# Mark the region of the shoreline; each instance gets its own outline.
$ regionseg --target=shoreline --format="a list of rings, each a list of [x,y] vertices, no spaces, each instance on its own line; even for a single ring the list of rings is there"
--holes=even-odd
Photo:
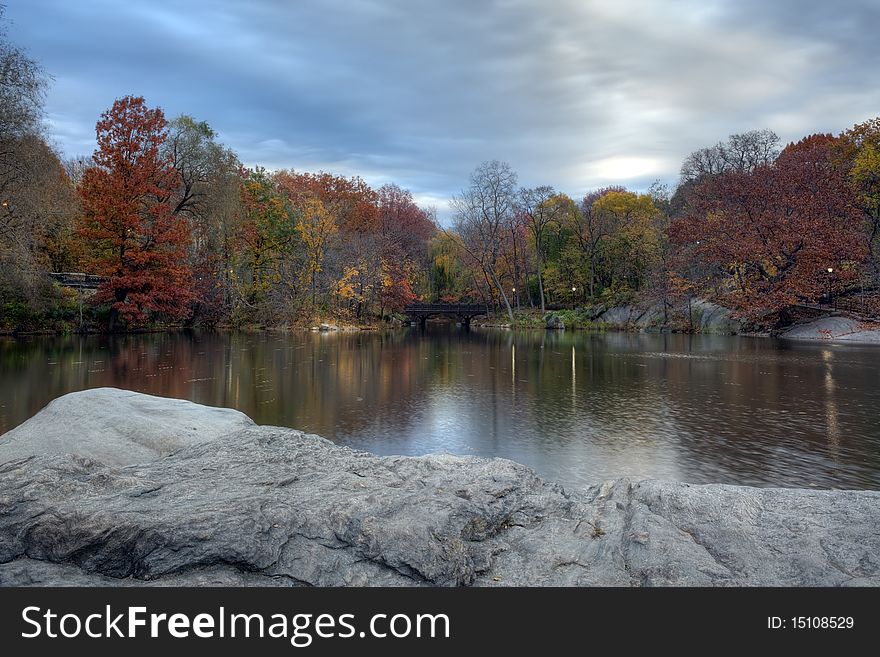
[[[474,323],[471,328],[478,330],[501,330],[517,332],[556,331],[572,331],[582,333],[619,333],[649,335],[685,335],[710,337],[740,337],[758,339],[773,339],[805,344],[821,344],[880,345],[880,328],[863,331],[857,331],[829,336],[821,336],[773,334],[766,332],[716,333],[694,331],[633,329],[620,327],[577,327],[562,329],[535,327],[512,326],[503,323],[493,324]],[[368,326],[321,330],[308,327],[271,327],[261,328],[199,327],[160,328],[110,332],[97,330],[67,332],[61,331],[0,332],[0,339],[17,340],[31,338],[73,337],[115,337],[154,334],[171,334],[193,332],[234,333],[256,334],[265,333],[351,333],[364,332],[373,333],[411,329],[409,324],[395,326]],[[788,329],[799,327],[793,325]]]
[[[689,327],[681,325],[680,308],[664,315],[656,306],[583,307],[559,311],[549,311],[542,316],[533,309],[516,310],[513,325],[504,314],[475,319],[471,326],[476,329],[496,329],[514,331],[562,330],[592,332],[734,336],[757,338],[771,338],[804,343],[847,344],[880,344],[880,322],[863,321],[844,315],[833,313],[811,320],[795,322],[775,331],[747,331],[738,320],[733,319],[729,309],[702,300],[693,304]],[[397,319],[390,322],[377,322],[354,325],[342,320],[327,318],[323,321],[271,326],[154,326],[109,332],[91,327],[84,330],[50,329],[27,331],[0,330],[0,338],[14,339],[45,336],[132,335],[151,333],[220,332],[226,333],[373,332],[410,328],[410,322]]]

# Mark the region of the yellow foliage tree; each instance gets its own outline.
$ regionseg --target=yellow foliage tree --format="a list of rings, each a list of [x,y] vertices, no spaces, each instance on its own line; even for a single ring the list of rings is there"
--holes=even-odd
[[[317,276],[321,272],[330,239],[337,232],[338,228],[331,213],[327,211],[324,205],[317,197],[309,195],[300,197],[297,201],[295,208],[296,216],[295,228],[306,251],[306,258],[305,267],[303,272],[304,280],[311,290],[312,308],[316,305],[316,284]]]
[[[614,284],[635,292],[642,287],[647,272],[660,258],[663,240],[663,233],[661,223],[661,215],[649,194],[638,194],[626,191],[611,191],[597,199],[592,206],[593,211],[603,218],[603,222],[608,228],[607,261],[611,268],[611,274]]]

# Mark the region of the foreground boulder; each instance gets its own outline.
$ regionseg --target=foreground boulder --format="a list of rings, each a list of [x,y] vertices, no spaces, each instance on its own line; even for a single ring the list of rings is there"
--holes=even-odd
[[[157,397],[113,388],[98,388],[69,394],[56,399],[31,419],[0,437],[0,462],[35,455],[72,454],[97,459],[108,465],[122,466],[152,461],[172,453],[186,446],[213,440],[224,433],[254,426],[254,422],[241,412],[232,409],[208,407],[183,400]]]
[[[583,490],[567,491],[538,477],[528,468],[506,460],[442,455],[419,457],[380,457],[339,447],[319,437],[280,427],[241,426],[238,416],[228,416],[231,430],[150,461],[119,467],[72,451],[68,440],[62,453],[50,454],[37,439],[33,455],[19,455],[0,464],[0,584],[9,585],[625,585],[878,585],[880,576],[880,493],[746,488],[720,485],[696,486],[671,482],[618,480]],[[113,414],[127,402],[179,408],[180,402],[106,390],[95,393],[114,397]],[[118,453],[130,440],[123,432],[105,435],[107,453]],[[69,419],[58,416],[73,441],[81,434]],[[49,427],[53,405],[34,418]],[[194,428],[202,407],[187,403]],[[100,425],[101,404],[92,408],[90,421]]]

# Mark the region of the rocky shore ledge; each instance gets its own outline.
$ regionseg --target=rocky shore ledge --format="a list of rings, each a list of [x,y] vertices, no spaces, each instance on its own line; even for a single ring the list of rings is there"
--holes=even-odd
[[[880,585],[880,493],[754,488],[621,479],[571,492],[544,480],[528,468],[506,460],[440,455],[421,457],[380,457],[339,447],[319,437],[289,429],[256,425],[239,412],[107,388],[67,394],[0,439],[0,584],[7,585],[771,585]]]

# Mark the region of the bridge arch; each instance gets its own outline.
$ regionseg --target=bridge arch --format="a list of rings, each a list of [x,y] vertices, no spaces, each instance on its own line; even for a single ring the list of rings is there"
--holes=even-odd
[[[429,318],[441,316],[453,318],[469,329],[472,317],[489,315],[486,308],[483,304],[455,304],[433,303],[420,303],[408,305],[404,308],[404,312],[412,322],[418,322],[423,329]]]

